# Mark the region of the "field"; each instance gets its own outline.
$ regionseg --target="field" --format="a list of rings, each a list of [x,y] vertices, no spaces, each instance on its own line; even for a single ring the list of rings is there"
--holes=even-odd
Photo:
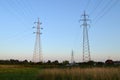
[[[31,68],[17,65],[1,65],[0,68],[0,80],[36,80],[36,75],[38,74],[39,70],[35,68]]]
[[[27,67],[18,65],[0,65],[0,80],[120,80],[120,67],[114,68],[52,68],[43,69],[36,67],[30,67],[32,66]]]

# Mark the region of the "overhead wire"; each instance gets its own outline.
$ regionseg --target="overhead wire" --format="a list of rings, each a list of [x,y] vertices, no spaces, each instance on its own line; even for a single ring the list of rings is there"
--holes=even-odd
[[[12,9],[15,11],[12,11],[15,15],[17,15],[16,17],[20,17],[20,16],[18,16],[19,15],[19,11],[18,10],[20,10],[21,11],[21,13],[25,13],[23,15],[25,15],[25,16],[28,15],[27,13],[29,13],[29,15],[32,15],[32,13],[31,12],[32,10],[28,9],[28,7],[26,7],[26,5],[27,3],[22,2],[20,0],[16,0],[17,1],[17,3],[15,1],[12,0],[10,1],[8,0],[9,2],[8,3],[10,5],[10,7],[12,7]],[[113,8],[113,7],[119,0],[116,0],[111,6],[110,5],[113,2],[113,0],[109,0],[109,2],[106,4],[103,9],[101,9],[100,13],[97,15],[97,18],[95,18],[97,22],[100,18],[104,17],[106,13],[108,13],[111,8]],[[86,10],[88,10],[91,0],[88,0],[88,2],[86,3]],[[25,9],[21,10],[21,8],[18,8],[22,6],[22,8],[25,8]],[[95,9],[99,8],[99,6],[98,7],[95,7]],[[21,21],[24,22],[24,21],[22,21],[23,19],[20,20],[20,23]],[[95,11],[91,13],[94,13]],[[101,2],[101,4],[103,3]],[[21,17],[22,19],[23,17]],[[13,4],[15,4],[13,5]],[[17,7],[15,8],[15,7]],[[22,0],[23,1],[23,0]],[[100,5],[100,4],[99,4]],[[23,24],[23,23],[22,24]],[[24,24],[25,24],[25,23]]]
[[[91,0],[87,0],[87,1],[86,5],[84,10],[87,11],[88,11],[88,10]],[[86,0],[85,0],[85,1],[86,1]]]
[[[21,2],[23,9],[24,7],[24,12],[25,12],[28,14],[26,15],[30,17],[29,18],[33,16],[32,11],[30,7],[30,5],[29,1],[21,0],[19,0],[21,1],[17,0],[19,1],[18,3],[19,5],[19,2]],[[28,6],[28,4],[29,4],[29,5]]]
[[[99,10],[97,14],[94,19],[95,20],[100,16],[102,15],[104,11],[108,8],[111,3],[112,0],[107,0],[102,3],[104,3],[101,7],[100,9],[99,7]]]
[[[13,13],[11,14],[14,14],[14,18],[15,16],[17,20],[15,21],[18,21],[23,24],[26,25],[22,16],[21,17],[21,12],[24,17],[26,15],[24,14],[23,14],[21,9],[19,8],[18,3],[17,5],[15,1],[16,1],[18,0],[13,1],[15,0],[9,0],[5,3],[7,3],[9,7],[12,7],[8,9]],[[10,9],[11,9],[12,10],[10,10]]]
[[[96,1],[97,3],[94,2],[95,6],[94,4],[93,10],[92,8],[91,10],[89,14],[89,15],[93,15],[99,8],[103,2],[105,0],[98,0]]]
[[[7,0],[7,2],[5,2],[7,6],[8,5],[8,7],[11,7],[8,9],[8,8],[6,8],[10,13],[13,14],[16,19],[16,21],[17,21],[22,24],[23,26],[27,26],[27,24],[25,23],[25,21],[24,21],[25,19],[24,18],[27,14],[26,13],[25,10],[21,9],[21,3],[19,2],[20,4],[17,3],[17,0],[14,1],[14,0]],[[19,32],[18,31],[17,32],[16,31],[14,31],[14,35],[10,35],[10,36],[8,36],[8,41],[9,39],[16,38],[18,37],[21,36],[21,33],[24,34],[27,33],[28,31],[30,31],[31,27],[28,29],[27,27],[26,30],[23,30],[23,29],[22,30],[19,29]],[[24,8],[23,6],[22,8]],[[23,15],[22,17],[21,15]],[[24,37],[24,35],[22,35]],[[17,25],[14,25],[17,26]],[[21,31],[23,31],[21,32]],[[31,33],[33,33],[31,32]],[[16,33],[15,32],[16,32]],[[7,40],[7,39],[6,39]]]
[[[28,9],[27,11],[26,7],[26,5],[25,7],[23,2],[22,1],[24,0],[17,0],[15,1],[19,8],[17,8],[21,10],[19,11],[24,15],[24,19],[27,18],[25,17],[29,15]]]
[[[115,5],[118,1],[119,0],[113,1],[114,0],[109,0],[107,3],[102,9],[96,17],[94,19],[95,24],[97,22],[109,12]]]
[[[27,1],[26,6],[27,4],[27,8],[31,14],[32,17],[33,15],[34,9],[33,9],[31,4],[30,1]],[[24,2],[25,4],[25,1],[23,0]]]

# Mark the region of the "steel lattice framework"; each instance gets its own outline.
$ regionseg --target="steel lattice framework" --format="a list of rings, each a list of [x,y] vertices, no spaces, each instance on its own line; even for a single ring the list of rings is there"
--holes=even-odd
[[[33,22],[38,25],[36,26],[38,27],[34,27],[32,28],[36,28],[36,32],[34,32],[36,35],[36,39],[34,47],[33,60],[34,63],[41,62],[42,62],[42,57],[41,44],[41,39],[40,35],[42,34],[41,31],[41,29],[44,29],[39,26],[43,23],[40,23],[39,19],[38,17],[38,22]]]
[[[72,49],[71,56],[71,64],[74,64],[74,53]]]
[[[87,21],[91,21],[87,18],[89,17],[85,12],[84,10],[84,15],[83,13],[81,21],[83,21],[83,24],[80,26],[83,26],[83,62],[87,62],[91,60],[90,51],[89,40],[88,31],[88,27],[91,25],[87,24]]]

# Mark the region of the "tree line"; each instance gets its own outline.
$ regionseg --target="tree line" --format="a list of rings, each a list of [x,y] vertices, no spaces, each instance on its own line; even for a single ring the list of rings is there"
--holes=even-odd
[[[69,67],[74,66],[78,67],[77,66],[84,67],[88,66],[87,67],[89,66],[91,67],[98,66],[98,67],[101,66],[99,67],[106,66],[120,66],[120,61],[117,61],[107,60],[104,62],[97,62],[93,61],[83,62],[78,62],[70,63],[70,62],[66,60],[62,62],[60,62],[57,60],[53,61],[49,60],[45,62],[39,62],[35,63],[31,61],[25,60],[21,61],[13,59],[9,59],[11,60],[0,60],[0,64],[4,64],[5,66],[5,64],[10,65],[41,65],[45,67],[48,66],[48,67],[53,66],[58,66],[56,67],[60,66],[64,66]]]

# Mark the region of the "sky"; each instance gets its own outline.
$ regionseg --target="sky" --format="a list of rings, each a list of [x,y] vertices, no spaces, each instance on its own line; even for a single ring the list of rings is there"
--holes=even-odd
[[[106,59],[119,60],[120,60],[120,7],[120,0],[0,0],[0,60],[2,59],[6,60],[9,59],[28,60],[32,60],[33,56],[34,47],[35,41],[35,34],[32,33],[36,31],[31,27],[36,26],[34,23],[39,18],[42,23],[41,27],[43,27],[41,38],[41,50],[43,58],[43,61],[51,60],[52,61],[57,60],[61,61],[66,60],[71,60],[71,55],[72,49],[74,52],[74,58],[76,62],[81,62],[82,60],[82,41],[83,43],[82,34],[83,28],[79,26],[83,23],[78,21],[82,18],[81,16],[84,12],[85,11],[89,16],[90,22],[87,23],[90,24],[89,33],[89,41],[90,45],[91,59],[95,61],[105,61]]]

